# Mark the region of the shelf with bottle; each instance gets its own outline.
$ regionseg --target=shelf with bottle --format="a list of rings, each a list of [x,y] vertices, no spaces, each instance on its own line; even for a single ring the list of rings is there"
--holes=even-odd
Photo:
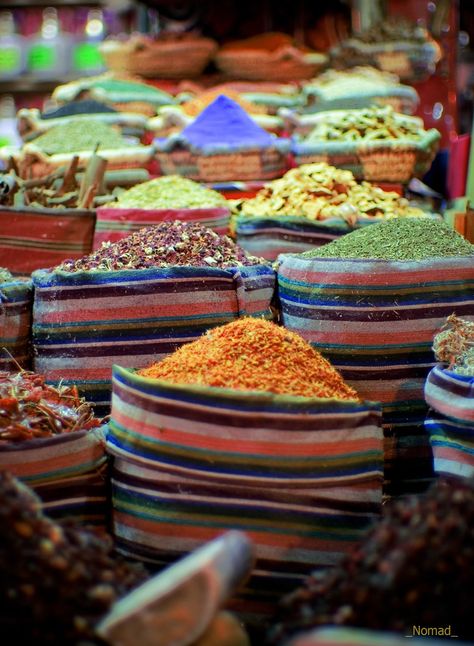
[[[8,9],[38,7],[48,7],[52,6],[57,7],[91,7],[100,6],[102,3],[98,0],[9,0],[8,5]]]
[[[98,46],[105,34],[106,28],[103,11],[96,1],[94,7],[84,7],[68,10],[64,16],[58,7],[49,2],[43,9],[33,10],[33,21],[26,20],[23,12],[16,13],[9,10],[0,12],[0,34],[2,41],[0,52],[0,92],[19,93],[49,92],[57,85],[82,76],[101,73],[105,68]]]

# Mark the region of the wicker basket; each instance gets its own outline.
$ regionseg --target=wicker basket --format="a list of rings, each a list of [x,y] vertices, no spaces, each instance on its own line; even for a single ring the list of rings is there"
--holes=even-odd
[[[432,75],[441,56],[441,49],[438,43],[432,39],[428,39],[424,42],[415,42],[407,41],[372,43],[366,43],[355,38],[350,38],[334,48],[330,51],[332,62],[335,67],[344,68],[360,65],[373,65],[384,71],[396,74],[401,80],[411,82],[425,80]]]
[[[163,174],[178,174],[197,181],[210,182],[217,182],[235,180],[268,180],[282,176],[288,169],[288,158],[287,151],[274,147],[265,149],[252,149],[237,151],[217,151],[207,154],[191,150],[178,149],[167,152],[157,152],[157,157]]]
[[[350,170],[357,179],[379,182],[386,182],[407,183],[414,177],[421,177],[428,171],[438,149],[440,134],[436,129],[431,129],[424,132],[423,136],[416,140],[405,138],[383,140],[357,141],[306,141],[294,138],[292,149],[297,164],[324,162],[342,169]],[[327,119],[330,112],[314,114],[313,125],[318,121]],[[413,120],[418,118],[405,116],[402,118]]]
[[[105,41],[100,49],[108,68],[116,72],[124,72],[150,78],[177,78],[192,77],[200,75],[217,49],[217,43],[211,39],[205,38],[190,37],[173,40],[153,40],[147,37],[139,36],[124,42],[113,40]]]
[[[273,51],[255,50],[230,50],[223,49],[216,54],[215,61],[220,70],[234,77],[252,80],[281,81],[291,81],[310,78],[327,66],[329,59],[327,55],[319,53],[306,53],[293,46],[285,45]]]
[[[42,117],[40,111],[35,108],[30,109],[26,108],[21,108],[17,114],[17,126],[20,134],[24,140],[31,140],[56,126],[79,121],[83,122],[85,128],[87,128],[89,122],[99,122],[119,127],[123,131],[130,130],[136,133],[143,134],[146,128],[147,118],[144,114],[140,114],[133,111],[129,112],[107,112],[74,114],[67,116],[46,119]]]
[[[329,110],[346,109],[356,109],[368,107],[374,104],[380,106],[390,105],[397,112],[412,115],[419,104],[419,97],[417,92],[412,86],[400,84],[392,74],[383,74],[378,70],[364,67],[345,72],[337,72],[331,71],[332,78],[327,78],[327,73],[303,85],[302,92],[306,100],[305,113],[311,113]]]
[[[79,168],[85,168],[94,151],[80,151],[48,155],[35,145],[34,141],[23,146],[21,150],[14,149],[7,147],[0,149],[0,160],[6,161],[11,157],[18,163],[28,159],[32,179],[42,177],[57,169],[68,165],[75,154],[79,157]],[[118,149],[100,150],[99,154],[102,158],[107,159],[107,170],[114,170],[142,168],[153,159],[153,146],[130,146]]]

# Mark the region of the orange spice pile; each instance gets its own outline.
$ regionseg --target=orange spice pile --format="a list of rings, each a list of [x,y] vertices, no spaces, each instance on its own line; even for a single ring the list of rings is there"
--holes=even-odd
[[[300,336],[268,321],[247,317],[210,330],[196,341],[185,345],[161,361],[138,371],[139,375],[183,385],[193,384],[253,391],[264,391],[280,394],[347,400],[359,400],[357,393],[343,381],[342,377],[320,353],[315,350]]]

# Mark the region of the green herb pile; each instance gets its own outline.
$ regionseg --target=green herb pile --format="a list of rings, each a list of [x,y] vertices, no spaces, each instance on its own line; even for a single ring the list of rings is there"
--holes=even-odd
[[[449,226],[440,220],[428,218],[395,218],[380,223],[368,225],[345,235],[323,246],[302,253],[301,257],[312,258],[355,258],[378,259],[401,261],[413,261],[433,258],[470,255],[474,254],[474,246],[466,240]]]

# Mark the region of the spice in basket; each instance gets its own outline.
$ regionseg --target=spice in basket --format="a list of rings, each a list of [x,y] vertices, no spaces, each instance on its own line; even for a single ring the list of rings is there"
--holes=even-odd
[[[2,573],[0,627],[4,635],[15,635],[15,641],[20,644],[55,645],[101,644],[95,633],[95,626],[117,600],[146,580],[147,574],[142,565],[129,563],[115,554],[113,544],[109,536],[68,521],[60,525],[41,512],[41,502],[31,489],[4,470],[0,475],[0,568]]]
[[[316,142],[362,141],[364,142],[403,139],[413,141],[420,141],[426,133],[421,119],[414,117],[409,117],[395,112],[392,107],[387,105],[382,107],[373,106],[361,109],[333,111],[324,113],[324,117],[313,129],[304,141],[309,143]]]
[[[323,246],[305,252],[300,255],[306,258],[356,258],[379,259],[399,261],[414,261],[435,258],[458,256],[468,256],[474,254],[474,246],[441,220],[430,218],[395,218],[390,220],[355,230]]]
[[[195,341],[185,345],[161,361],[138,371],[139,375],[182,385],[201,385],[250,391],[263,391],[278,394],[346,400],[358,400],[357,393],[345,383],[340,375],[327,360],[300,336],[263,319],[244,317],[226,325],[212,329]]]
[[[45,383],[45,376],[27,371],[22,371],[15,373],[0,371],[0,440],[12,442],[50,437],[62,433],[69,433],[79,430],[86,430],[100,426],[101,421],[95,417],[91,407],[84,399],[79,398],[76,386],[62,386],[54,387]]]
[[[225,268],[263,264],[267,263],[264,259],[250,256],[227,236],[221,236],[210,229],[196,223],[175,221],[161,223],[155,226],[144,228],[115,243],[105,242],[100,249],[78,260],[66,260],[56,268],[66,272],[89,271],[109,271],[131,269],[160,268],[176,266],[185,266]]]
[[[104,150],[117,149],[133,145],[123,137],[118,130],[100,121],[90,120],[85,127],[83,120],[72,120],[67,123],[55,126],[43,134],[36,138],[32,144],[47,154],[52,155],[56,154],[95,150],[99,145],[99,151]]]
[[[252,198],[233,202],[234,211],[243,215],[253,216],[296,215],[312,220],[322,221],[331,218],[341,218],[352,224],[361,219],[385,219],[397,217],[422,217],[426,215],[422,210],[411,206],[407,200],[401,197],[395,192],[388,192],[367,182],[357,183],[351,171],[338,169],[323,162],[300,165],[288,172],[281,178],[270,182]]]
[[[433,351],[437,360],[448,364],[448,368],[454,372],[467,376],[474,376],[474,322],[460,318],[453,314],[447,318],[445,324],[440,332],[435,335],[433,343]]]
[[[255,148],[272,146],[277,139],[258,125],[240,106],[225,95],[220,94],[217,98],[202,111],[197,118],[178,135],[182,140],[197,148],[204,148],[208,146],[225,144],[230,147],[241,148],[248,147]]]
[[[238,91],[228,88],[212,88],[201,93],[197,96],[187,101],[181,105],[181,109],[188,115],[195,116],[199,114],[220,95],[226,96],[238,104],[249,114],[267,114],[268,110],[263,106],[252,102],[244,98]]]
[[[474,638],[474,624],[472,620],[474,609],[473,595],[465,592],[472,590],[474,585],[474,561],[473,538],[474,516],[474,480],[450,482],[438,482],[424,495],[414,496],[386,505],[384,518],[369,531],[364,539],[332,570],[314,574],[306,579],[305,584],[282,600],[277,624],[272,629],[270,644],[286,644],[291,635],[322,625],[340,625],[378,629],[411,635],[413,626],[452,626],[453,632],[467,642]]]
[[[169,209],[216,207],[227,207],[227,201],[221,194],[198,183],[177,175],[170,175],[157,178],[137,185],[119,194],[115,202],[110,202],[106,206],[117,208]]]

